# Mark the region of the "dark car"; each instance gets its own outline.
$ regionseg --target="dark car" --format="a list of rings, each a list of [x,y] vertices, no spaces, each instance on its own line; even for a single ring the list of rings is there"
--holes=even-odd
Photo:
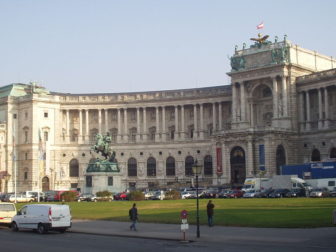
[[[257,198],[269,198],[270,194],[274,192],[274,189],[270,188],[269,189],[263,190],[254,196]]]
[[[287,194],[291,191],[288,189],[277,189],[275,190],[271,193],[269,195],[270,198],[278,198],[287,197]]]
[[[78,200],[78,202],[86,201],[91,202],[95,202],[97,201],[97,197],[93,194],[85,193],[87,194],[83,194],[79,195]]]
[[[216,188],[209,188],[211,189],[207,189],[203,191],[202,192],[199,197],[202,198],[218,198],[219,196],[219,190]]]
[[[218,194],[218,198],[228,198],[228,194],[232,191],[229,189],[225,189],[221,190]]]
[[[329,192],[329,196],[332,197],[336,197],[336,189],[333,189],[333,190]]]
[[[306,196],[306,193],[304,189],[302,188],[296,188],[298,189],[293,189],[288,192],[286,197],[302,197]]]

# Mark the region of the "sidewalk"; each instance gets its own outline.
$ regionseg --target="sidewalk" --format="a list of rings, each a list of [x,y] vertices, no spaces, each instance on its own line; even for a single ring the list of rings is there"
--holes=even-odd
[[[186,240],[193,241],[216,242],[224,243],[229,241],[246,242],[254,241],[254,242],[293,243],[297,243],[308,242],[313,243],[325,240],[329,241],[336,246],[336,227],[307,229],[267,228],[226,227],[218,226],[211,227],[205,226],[200,226],[200,238],[196,237],[196,225],[190,225],[186,233]],[[183,234],[180,230],[180,225],[176,224],[164,224],[138,223],[137,227],[138,231],[130,231],[130,222],[78,220],[73,220],[73,225],[70,231],[72,232],[103,235],[142,238],[155,239],[172,240],[179,241],[183,240]]]

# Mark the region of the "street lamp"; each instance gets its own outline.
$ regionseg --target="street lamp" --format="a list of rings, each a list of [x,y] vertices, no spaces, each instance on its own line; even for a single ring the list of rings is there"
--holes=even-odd
[[[201,237],[200,236],[199,213],[199,203],[198,186],[198,177],[200,173],[201,175],[202,169],[202,165],[198,165],[197,160],[196,160],[192,166],[192,169],[193,173],[196,177],[196,192],[197,208],[196,215],[197,233],[197,238]]]

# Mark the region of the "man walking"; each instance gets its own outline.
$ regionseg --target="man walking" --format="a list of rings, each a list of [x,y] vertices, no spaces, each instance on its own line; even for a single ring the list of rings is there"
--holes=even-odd
[[[131,223],[130,230],[134,230],[134,231],[138,230],[136,228],[136,223],[138,219],[138,214],[136,206],[136,204],[134,203],[132,208],[129,211],[129,215],[132,225]]]
[[[208,223],[209,227],[212,227],[213,225],[213,221],[214,207],[215,207],[211,200],[210,199],[207,205],[207,209]]]

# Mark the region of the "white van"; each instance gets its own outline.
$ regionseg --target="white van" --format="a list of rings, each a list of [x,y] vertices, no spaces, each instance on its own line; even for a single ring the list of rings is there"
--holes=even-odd
[[[5,202],[7,203],[0,203],[0,225],[7,225],[9,226],[11,224],[13,216],[15,216],[17,212],[16,213],[16,209],[15,204]]]
[[[70,209],[68,205],[52,204],[36,204],[32,205],[24,205],[12,219],[11,227],[12,231],[17,231],[20,229],[28,229],[37,230],[41,234],[46,233],[50,230],[56,230],[62,233],[72,226],[72,220],[70,212]]]

